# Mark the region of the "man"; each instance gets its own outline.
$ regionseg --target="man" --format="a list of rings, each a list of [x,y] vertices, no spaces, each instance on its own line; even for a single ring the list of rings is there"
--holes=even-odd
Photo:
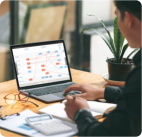
[[[140,48],[140,51],[134,56],[133,60],[136,67],[129,75],[127,78],[125,86],[120,88],[114,87],[109,87],[109,86],[104,89],[95,89],[86,85],[81,85],[77,84],[69,87],[64,91],[64,93],[68,92],[72,90],[78,90],[83,93],[77,96],[75,100],[72,96],[66,96],[65,110],[69,118],[70,118],[76,122],[79,130],[78,135],[81,136],[133,136],[137,136],[141,134],[141,6],[140,2],[132,0],[134,1],[115,1],[116,9],[116,14],[118,17],[118,26],[120,30],[124,36],[127,40],[130,47],[135,48]],[[105,120],[101,123],[96,120],[91,114],[89,110],[89,107],[86,100],[95,100],[101,98],[103,98],[110,102],[114,102],[117,103],[117,108],[109,114]]]

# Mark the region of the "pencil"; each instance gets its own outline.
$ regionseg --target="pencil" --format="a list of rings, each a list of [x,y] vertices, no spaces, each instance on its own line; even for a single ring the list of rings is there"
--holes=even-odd
[[[74,99],[76,99],[76,94],[74,94]]]

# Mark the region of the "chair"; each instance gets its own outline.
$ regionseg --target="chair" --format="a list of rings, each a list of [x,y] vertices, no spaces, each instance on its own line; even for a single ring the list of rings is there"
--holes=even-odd
[[[54,3],[48,3],[32,5],[28,6],[28,7],[24,23],[24,25],[21,38],[20,39],[20,43],[31,43],[44,41],[48,41],[60,39],[62,38],[63,30],[66,16],[67,12],[68,4],[67,2],[58,2]]]

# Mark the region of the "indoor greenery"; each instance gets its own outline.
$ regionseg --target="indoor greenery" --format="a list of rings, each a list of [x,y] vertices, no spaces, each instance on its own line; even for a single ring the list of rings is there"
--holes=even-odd
[[[102,20],[97,17],[98,21],[99,20],[102,24],[107,33],[107,35],[95,29],[91,29],[83,30],[82,33],[88,30],[92,30],[94,31],[102,38],[109,48],[114,56],[115,60],[116,63],[120,63],[125,64],[126,62],[132,54],[138,50],[139,49],[134,49],[127,57],[126,59],[123,59],[124,54],[126,51],[128,47],[128,43],[124,45],[124,41],[125,39],[121,32],[120,31],[117,24],[117,17],[115,18],[114,23],[114,39],[112,39],[112,38],[109,31],[107,29],[103,21],[104,20]],[[95,15],[88,15],[90,16],[94,16],[96,17]]]

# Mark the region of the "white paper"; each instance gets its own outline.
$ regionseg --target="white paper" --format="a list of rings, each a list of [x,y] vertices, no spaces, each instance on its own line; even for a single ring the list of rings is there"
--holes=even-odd
[[[65,108],[65,104],[63,104],[67,101],[65,99],[62,103],[54,104],[44,108],[40,110],[39,109],[39,113],[49,114],[56,118],[66,121],[73,123],[76,123],[68,117],[64,109]],[[88,105],[89,105],[91,114],[94,116],[102,115],[108,108],[112,107],[116,107],[118,105],[110,103],[105,103],[94,101],[87,101]]]
[[[95,114],[95,115],[92,116],[94,116],[97,115],[98,112],[100,114],[100,113],[103,114],[108,108],[110,108],[110,107],[116,107],[117,106],[117,104],[112,104],[112,103],[104,103],[104,102],[98,102],[98,101],[87,101],[88,104],[89,105],[90,109],[91,110],[92,114]],[[62,104],[65,104],[65,103],[67,100],[64,100],[62,101]],[[96,114],[94,113],[93,112],[96,112]],[[94,111],[92,112],[92,111]]]
[[[46,137],[46,136],[35,130],[29,127],[26,121],[25,122],[26,117],[32,116],[36,116],[39,115],[35,113],[27,109],[27,110],[24,111],[20,113],[20,116],[16,116],[6,120],[0,120],[0,127],[13,131],[24,134],[29,136],[38,137]],[[66,133],[55,135],[49,136],[52,137],[66,137],[71,136],[77,133],[78,132],[76,124],[74,124],[64,121],[58,119],[54,119],[61,122],[73,128],[73,131],[68,133]]]
[[[87,101],[87,102],[89,106],[91,111],[97,112],[103,114],[108,108],[112,107],[116,107],[118,105],[110,103],[105,103],[94,101]]]
[[[65,107],[65,105],[61,103],[60,104],[58,103],[59,104],[54,104],[44,108],[40,110],[39,109],[39,113],[49,114],[56,118],[68,121],[68,122],[75,123],[74,121],[69,118],[68,117],[64,109]]]

